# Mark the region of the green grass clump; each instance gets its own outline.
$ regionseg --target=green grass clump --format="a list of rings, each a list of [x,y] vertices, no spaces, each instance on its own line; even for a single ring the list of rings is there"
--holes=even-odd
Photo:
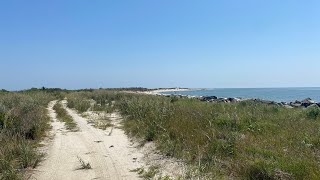
[[[91,164],[89,162],[85,162],[83,159],[78,156],[77,157],[80,163],[80,167],[79,170],[87,170],[92,169]]]
[[[73,119],[68,113],[61,103],[62,102],[57,102],[54,106],[53,108],[55,111],[57,115],[57,119],[65,123],[66,128],[69,130],[73,131],[77,131],[78,129],[77,125],[74,121]]]
[[[0,165],[0,179],[24,179],[24,169],[36,167],[42,156],[35,149],[40,139],[45,135],[45,131],[49,128],[49,119],[46,108],[48,103],[55,98],[51,93],[30,91],[28,92],[1,92],[0,95]]]
[[[110,127],[113,127],[113,125],[110,120],[106,119],[104,120],[95,120],[93,121],[94,125],[92,125],[96,128],[100,128],[99,129],[105,130]]]
[[[109,113],[113,112],[114,110],[113,101],[117,98],[118,94],[118,93],[109,90],[105,90],[101,89],[102,90],[97,90],[76,92],[70,93],[67,95],[68,103],[68,107],[70,108],[74,108],[80,112],[84,112],[88,110],[97,111],[103,111]]]
[[[313,106],[308,108],[307,108],[306,112],[306,116],[311,119],[315,119],[320,118],[320,108],[317,106]]]
[[[151,166],[146,170],[143,168],[138,168],[130,171],[133,172],[137,172],[139,174],[140,178],[147,179],[145,180],[154,179],[155,175],[158,173],[159,173],[159,167],[155,166]],[[160,178],[162,177],[158,178],[158,179],[162,179]]]
[[[85,98],[86,97],[86,93],[84,92],[77,92],[67,95],[68,103],[68,107],[70,108],[74,108],[80,112],[82,112],[81,113],[86,111],[91,107],[89,99]]]

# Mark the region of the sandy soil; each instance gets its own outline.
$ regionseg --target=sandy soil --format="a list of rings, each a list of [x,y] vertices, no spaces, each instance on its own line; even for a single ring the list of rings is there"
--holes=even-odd
[[[67,108],[68,113],[72,116],[78,125],[80,130],[77,132],[69,132],[65,129],[64,124],[60,122],[56,119],[56,115],[52,108],[55,102],[49,104],[49,110],[50,116],[53,120],[52,125],[53,126],[52,133],[54,136],[53,140],[49,144],[46,158],[36,170],[31,179],[47,180],[54,179],[60,180],[61,179],[67,180],[68,179],[120,179],[139,179],[137,174],[129,171],[131,170],[142,167],[144,163],[140,162],[144,154],[139,153],[131,144],[122,130],[115,128],[110,136],[107,132],[88,125],[86,120],[78,115],[75,111]],[[80,164],[78,157],[91,164],[92,169],[86,170],[80,170]],[[115,115],[113,118],[117,118]]]
[[[158,179],[160,177],[169,177],[172,179],[179,179],[184,178],[188,170],[188,166],[182,161],[175,158],[165,156],[158,150],[156,148],[155,144],[152,142],[142,143],[145,145],[141,146],[140,140],[131,138],[129,138],[132,143],[131,145],[135,148],[138,152],[143,154],[141,161],[144,165],[143,167],[146,171],[150,167],[157,167],[158,171],[154,178],[154,179]],[[119,113],[106,114],[103,112],[98,112],[89,111],[82,114],[90,120],[88,121],[105,121],[105,116],[113,117],[111,121],[114,126],[106,129],[107,133],[113,132],[114,128],[121,128],[121,123],[122,119]]]
[[[161,95],[161,93],[166,92],[173,92],[188,91],[192,90],[194,89],[181,88],[177,88],[175,89],[163,89],[148,91],[142,92],[140,92],[144,94],[157,95]]]
[[[177,177],[182,177],[185,172],[185,167],[182,162],[172,158],[168,158],[163,156],[157,151],[152,143],[150,143],[142,147],[135,141],[129,139],[121,128],[121,116],[117,113],[108,114],[113,126],[105,130],[95,128],[90,124],[88,119],[93,118],[99,118],[97,114],[91,113],[87,114],[85,118],[81,117],[76,111],[65,107],[67,111],[73,118],[79,128],[79,132],[73,132],[66,130],[64,123],[60,122],[56,119],[56,114],[53,108],[56,101],[49,103],[48,110],[52,123],[51,140],[45,142],[45,146],[46,158],[35,170],[30,179],[47,180],[73,179],[77,180],[100,179],[140,179],[138,173],[131,171],[140,168],[148,169],[151,166],[157,166],[160,170],[156,177],[164,176]],[[78,158],[90,163],[93,169],[80,169],[81,165]]]

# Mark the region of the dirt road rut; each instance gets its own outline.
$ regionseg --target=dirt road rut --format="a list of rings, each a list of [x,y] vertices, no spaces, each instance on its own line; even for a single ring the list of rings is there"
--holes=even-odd
[[[88,124],[87,120],[78,115],[75,111],[68,108],[66,108],[67,112],[71,115],[79,127],[79,131],[73,132],[67,131],[63,123],[58,121],[53,107],[56,102],[54,101],[49,104],[48,109],[52,123],[52,137],[47,146],[48,148],[46,158],[36,170],[31,179],[46,180],[55,180],[68,179],[72,180],[105,179],[131,179],[139,179],[137,173],[130,171],[143,166],[141,159],[143,158],[143,154],[139,153],[132,145],[122,130],[118,128],[113,128],[112,133],[95,128]],[[81,169],[79,158],[86,162],[89,162],[93,169]],[[110,118],[113,121],[117,122],[120,117],[116,114],[112,114]]]

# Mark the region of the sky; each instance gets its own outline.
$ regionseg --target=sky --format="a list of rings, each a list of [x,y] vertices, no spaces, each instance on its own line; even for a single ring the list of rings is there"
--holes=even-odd
[[[243,87],[320,87],[320,1],[316,0],[240,0],[196,0],[93,0],[57,0],[53,1],[33,0],[0,0],[0,89],[16,90],[34,87],[55,87],[71,89],[85,88],[130,87],[188,87],[192,88]]]

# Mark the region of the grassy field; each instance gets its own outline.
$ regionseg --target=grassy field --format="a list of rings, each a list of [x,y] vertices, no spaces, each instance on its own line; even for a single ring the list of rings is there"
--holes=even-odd
[[[41,158],[40,154],[35,151],[37,144],[48,128],[48,118],[46,108],[49,101],[66,97],[68,101],[68,107],[77,109],[81,113],[88,110],[110,112],[117,110],[124,116],[124,129],[128,135],[142,139],[144,142],[153,141],[161,152],[165,155],[178,158],[190,165],[189,176],[211,179],[316,179],[320,176],[320,110],[317,106],[305,109],[300,108],[288,109],[281,107],[248,101],[230,104],[224,103],[207,103],[192,99],[171,98],[147,95],[143,95],[105,90],[64,91],[56,90],[31,90],[22,92],[12,92],[0,91],[0,179],[19,179],[23,178],[24,169],[35,167]],[[59,119],[71,119],[59,103],[55,107]]]
[[[141,138],[145,141],[153,141],[165,155],[182,159],[191,166],[190,177],[194,175],[209,178],[226,179],[230,178],[235,179],[318,179],[320,172],[319,160],[320,156],[320,111],[318,107],[314,107],[307,109],[288,109],[281,107],[252,102],[243,102],[231,104],[221,103],[207,103],[192,99],[181,99],[123,93],[115,93],[110,91],[96,90],[97,91],[70,93],[67,98],[71,102],[70,107],[74,107],[82,112],[91,107],[89,102],[91,98],[96,101],[101,110],[106,109],[110,111],[117,108],[125,118],[124,129],[129,135]],[[110,106],[112,101],[116,102],[115,107]]]
[[[120,102],[119,108],[123,115],[126,115],[125,128],[130,134],[141,137],[148,141],[155,141],[160,149],[167,155],[183,159],[197,167],[196,173],[222,178],[231,177],[242,179],[285,179],[289,178],[300,179],[317,179],[320,175],[319,163],[320,133],[319,129],[320,119],[316,112],[320,112],[318,108],[305,111],[301,109],[289,109],[250,102],[245,102],[234,104],[219,103],[215,104],[205,103],[194,100],[183,99],[173,102],[167,98],[136,95],[126,98]]]
[[[51,93],[40,91],[10,92],[1,91],[0,94],[0,164],[0,179],[19,179],[26,178],[23,173],[26,168],[33,168],[37,165],[41,158],[41,154],[37,153],[35,149],[39,141],[45,134],[45,132],[49,127],[48,123],[49,119],[46,108],[48,103],[56,97]]]

